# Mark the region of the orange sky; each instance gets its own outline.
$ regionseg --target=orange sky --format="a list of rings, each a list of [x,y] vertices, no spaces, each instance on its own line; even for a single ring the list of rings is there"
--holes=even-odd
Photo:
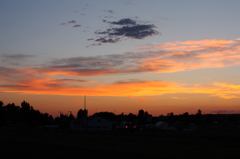
[[[0,88],[3,103],[9,102],[9,103],[17,101],[16,104],[20,104],[21,100],[25,100],[38,109],[57,116],[59,112],[69,113],[69,111],[76,113],[82,106],[83,101],[82,96],[88,95],[88,108],[90,114],[100,111],[109,111],[117,113],[136,113],[140,109],[144,109],[155,115],[166,114],[170,112],[177,114],[187,112],[194,113],[199,109],[204,109],[203,112],[208,113],[224,112],[229,113],[239,113],[240,109],[238,108],[240,99],[240,83],[235,83],[240,76],[236,76],[233,83],[215,79],[204,83],[195,82],[189,83],[179,82],[172,80],[154,80],[151,78],[144,80],[131,79],[125,80],[114,80],[110,83],[101,82],[91,77],[105,77],[106,78],[121,74],[132,72],[144,74],[145,73],[154,74],[182,72],[189,70],[195,70],[211,68],[219,69],[240,65],[240,42],[237,40],[226,40],[207,39],[203,40],[167,43],[160,45],[141,46],[140,50],[151,49],[156,51],[151,55],[144,54],[136,59],[127,59],[136,64],[129,66],[125,66],[125,68],[115,68],[111,61],[96,60],[84,61],[84,63],[94,62],[106,63],[110,66],[113,65],[113,68],[108,68],[100,70],[86,70],[80,71],[72,69],[68,69],[68,66],[56,69],[41,67],[36,67],[2,68],[2,73],[1,80],[2,84]]]
[[[170,74],[185,72],[190,70],[194,71],[212,68],[217,69],[234,67],[240,65],[240,44],[239,40],[227,40],[206,39],[195,41],[175,42],[158,45],[141,46],[138,50],[143,51],[147,49],[152,51],[146,54],[138,53],[121,55],[133,64],[124,66],[117,66],[111,59],[85,60],[84,65],[95,63],[106,63],[102,69],[95,69],[95,67],[88,69],[79,70],[69,66],[67,59],[61,67],[57,66],[29,67],[1,67],[1,84],[0,89],[3,102],[15,102],[11,98],[7,97],[17,93],[22,99],[18,98],[18,104],[23,100],[25,100],[42,111],[50,112],[56,116],[60,111],[67,113],[71,111],[75,112],[82,107],[82,97],[86,94],[89,98],[89,112],[93,113],[97,111],[110,111],[119,113],[123,112],[127,113],[132,112],[136,112],[140,109],[144,109],[155,115],[171,112],[182,113],[187,111],[196,112],[200,107],[204,109],[203,112],[208,113],[219,111],[234,112],[239,112],[238,106],[240,99],[240,83],[236,82],[240,77],[235,74],[233,82],[226,80],[218,80],[216,78],[203,82],[178,82],[178,78],[169,80],[153,80],[153,78],[147,78],[149,74],[161,75],[161,73]],[[137,74],[141,74],[146,78],[138,79],[121,79],[119,80],[113,77],[118,74],[129,74],[130,72]],[[102,82],[98,81],[98,77],[111,78],[112,82]],[[68,60],[74,62],[79,59],[76,57]],[[59,101],[54,98],[59,98]],[[195,103],[202,103],[201,105]]]

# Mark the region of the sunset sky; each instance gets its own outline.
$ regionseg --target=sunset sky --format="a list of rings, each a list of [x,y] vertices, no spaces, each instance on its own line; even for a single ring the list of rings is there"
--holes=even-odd
[[[117,114],[124,113],[132,113],[137,114],[140,108],[155,116],[172,112],[177,115],[186,112],[194,115],[200,108],[203,114],[216,113],[240,113],[240,17],[239,0],[112,0],[0,0],[0,99],[4,104],[13,103],[18,106],[24,100],[41,112],[56,116],[61,112],[67,115],[71,110],[75,117],[77,111],[83,108],[84,95],[87,95],[87,108],[91,116],[94,112],[107,111]]]

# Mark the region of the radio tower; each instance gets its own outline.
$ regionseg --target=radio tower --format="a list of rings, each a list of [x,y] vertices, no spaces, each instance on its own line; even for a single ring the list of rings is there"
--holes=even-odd
[[[88,115],[88,110],[86,108],[86,95],[84,95],[84,108],[83,113],[84,111],[84,116],[87,117]]]
[[[84,110],[86,110],[86,94],[84,97]]]

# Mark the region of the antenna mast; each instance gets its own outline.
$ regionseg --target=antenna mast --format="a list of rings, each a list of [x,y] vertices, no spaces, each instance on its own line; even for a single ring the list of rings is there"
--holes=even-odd
[[[86,110],[86,94],[84,97],[84,110]]]

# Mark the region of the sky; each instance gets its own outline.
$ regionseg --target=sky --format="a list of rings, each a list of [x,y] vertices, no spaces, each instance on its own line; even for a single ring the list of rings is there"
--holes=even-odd
[[[194,115],[200,108],[203,114],[218,113],[229,114],[240,113],[240,19],[239,0],[143,0],[35,0],[0,0],[0,99],[4,104],[13,103],[18,106],[24,100],[41,112],[56,116],[60,114],[67,114],[71,112],[76,116],[78,110],[84,108],[84,98],[86,94],[89,115],[103,111],[126,114],[130,113],[137,114],[141,108],[154,116],[165,115],[171,112],[177,115],[187,112]]]

